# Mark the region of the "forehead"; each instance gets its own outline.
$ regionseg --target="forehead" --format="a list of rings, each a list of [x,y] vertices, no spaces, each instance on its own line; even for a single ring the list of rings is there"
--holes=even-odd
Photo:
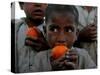
[[[52,14],[52,15],[51,19],[55,20],[53,19],[60,20],[61,18],[63,22],[63,20],[68,20],[75,21],[75,17],[72,13],[68,12],[66,13],[56,13]],[[62,18],[63,18],[64,19],[62,19]]]
[[[49,23],[55,23],[59,25],[60,24],[64,25],[68,24],[72,24],[75,23],[75,17],[72,13],[68,12],[66,13],[53,13],[51,16],[51,18],[49,18]]]

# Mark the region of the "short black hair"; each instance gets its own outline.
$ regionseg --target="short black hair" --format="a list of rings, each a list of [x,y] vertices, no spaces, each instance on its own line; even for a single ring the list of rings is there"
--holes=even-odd
[[[63,5],[53,4],[49,4],[46,10],[45,18],[45,22],[46,22],[50,19],[48,18],[51,18],[53,13],[55,12],[60,13],[65,13],[69,12],[73,14],[75,17],[75,21],[78,25],[78,18],[79,16],[78,11],[76,7],[72,5]]]
[[[23,4],[26,2],[19,2],[19,7],[20,5],[21,10],[23,10]]]

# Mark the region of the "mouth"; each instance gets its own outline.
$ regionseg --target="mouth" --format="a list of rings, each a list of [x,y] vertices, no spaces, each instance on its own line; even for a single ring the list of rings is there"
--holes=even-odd
[[[44,12],[42,10],[38,9],[38,10],[33,11],[33,14],[37,16],[44,16]]]
[[[54,47],[55,46],[67,46],[67,44],[65,43],[55,43]]]

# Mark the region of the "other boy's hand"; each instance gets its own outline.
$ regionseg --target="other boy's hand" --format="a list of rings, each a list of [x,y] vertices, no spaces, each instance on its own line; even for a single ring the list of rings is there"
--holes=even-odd
[[[90,25],[89,25],[82,29],[79,34],[79,39],[80,41],[89,42],[96,41],[97,39],[97,29],[96,25],[92,24]]]

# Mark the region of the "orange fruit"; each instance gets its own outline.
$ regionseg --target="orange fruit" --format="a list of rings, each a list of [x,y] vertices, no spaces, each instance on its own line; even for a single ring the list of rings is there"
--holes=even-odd
[[[35,27],[29,27],[27,31],[26,30],[26,35],[32,38],[37,37],[38,37],[38,32]]]
[[[52,55],[53,59],[57,59],[64,55],[68,50],[69,49],[65,46],[62,45],[58,46],[57,46],[53,48],[51,52],[51,57]]]

